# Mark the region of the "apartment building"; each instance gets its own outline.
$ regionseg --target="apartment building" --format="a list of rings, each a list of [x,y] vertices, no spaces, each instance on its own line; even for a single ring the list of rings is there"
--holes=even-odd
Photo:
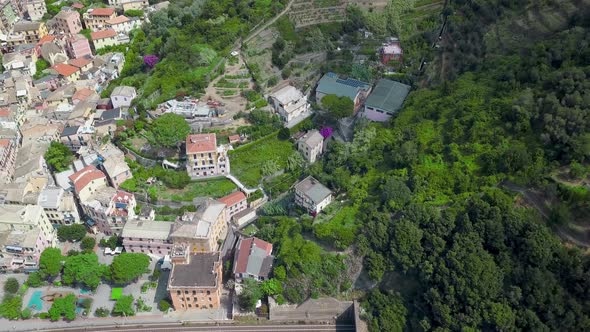
[[[230,164],[225,146],[217,146],[216,138],[216,134],[212,133],[210,134],[198,134],[188,135],[186,139],[187,173],[193,178],[207,177],[214,176],[225,175],[230,173]]]
[[[31,21],[40,21],[47,12],[46,4],[44,0],[22,0],[23,11],[27,13],[27,15]]]
[[[173,245],[170,235],[173,223],[164,221],[146,220],[138,220],[137,219],[127,221],[122,230],[121,235],[126,252],[137,253],[143,253],[162,257],[170,255]]]
[[[130,193],[110,187],[101,187],[95,191],[92,195],[85,200],[80,200],[80,204],[85,215],[87,224],[96,230],[101,232],[108,236],[115,235],[121,235],[124,226],[128,220],[133,219],[135,215],[134,210],[136,206],[136,201],[134,195]]]
[[[24,44],[35,44],[48,34],[47,28],[44,22],[21,21],[14,24],[12,31],[7,38],[7,42],[9,46],[14,46]]]
[[[69,10],[61,10],[54,18],[55,23],[54,26],[57,30],[63,32],[67,34],[77,34],[83,29],[82,24],[80,19],[80,15],[77,11]]]
[[[83,19],[85,27],[93,31],[98,31],[106,28],[106,22],[116,17],[115,8],[91,8],[83,15]]]
[[[69,225],[77,223],[81,223],[81,221],[75,201],[73,193],[66,191],[60,187],[47,187],[40,192],[38,199],[38,205],[43,208],[51,224],[56,225]]]
[[[206,309],[216,309],[220,307],[222,284],[222,261],[219,252],[189,254],[187,249],[178,248],[178,252],[174,253],[172,257],[173,261],[173,266],[169,277],[168,286],[168,290],[175,310],[180,311]]]
[[[45,248],[57,246],[57,235],[42,207],[35,205],[20,205],[4,204],[0,206],[0,270],[7,271],[34,268],[38,267],[38,259]]]
[[[174,244],[185,245],[189,249],[191,253],[216,251],[219,245],[227,235],[228,226],[228,222],[226,218],[225,204],[212,199],[207,199],[199,204],[196,212],[187,212],[174,223],[170,237]]]

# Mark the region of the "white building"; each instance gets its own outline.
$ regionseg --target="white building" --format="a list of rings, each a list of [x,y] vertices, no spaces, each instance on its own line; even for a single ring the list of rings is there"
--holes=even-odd
[[[0,270],[14,270],[32,268],[37,267],[40,255],[45,248],[57,246],[57,235],[42,207],[38,205],[15,205],[5,204],[0,207]]]
[[[299,139],[297,143],[297,147],[304,157],[309,163],[314,163],[323,152],[323,143],[324,139],[318,130],[311,130]]]
[[[269,99],[276,113],[278,113],[280,117],[287,127],[291,127],[311,115],[310,105],[307,99],[307,96],[296,88],[290,85],[288,85],[270,94]]]
[[[130,86],[118,86],[113,89],[111,96],[111,101],[114,108],[126,107],[130,107],[133,99],[137,97],[137,93],[135,88]]]
[[[73,194],[65,191],[60,187],[49,187],[40,192],[38,199],[38,203],[44,210],[51,224],[58,225],[68,225],[81,222]]]
[[[295,185],[295,203],[308,211],[311,215],[315,216],[325,208],[332,200],[332,192],[326,187],[314,178],[309,176]]]

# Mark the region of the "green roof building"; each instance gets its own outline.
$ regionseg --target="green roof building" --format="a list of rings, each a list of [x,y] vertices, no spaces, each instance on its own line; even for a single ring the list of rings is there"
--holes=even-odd
[[[383,122],[388,121],[391,117],[394,114],[400,110],[404,101],[411,89],[411,87],[407,85],[394,81],[386,79],[380,79],[377,84],[365,102],[364,112],[364,116],[372,121]]]

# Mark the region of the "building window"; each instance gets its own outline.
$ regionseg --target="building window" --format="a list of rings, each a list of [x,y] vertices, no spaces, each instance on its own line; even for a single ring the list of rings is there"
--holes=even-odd
[[[185,294],[188,294],[188,292],[189,291],[185,290]]]
[[[190,309],[192,306],[192,304],[189,303],[188,306]]]
[[[194,289],[192,292],[193,295],[196,295],[196,291]]]
[[[177,295],[180,295],[181,293],[181,291],[179,289],[177,292]]]

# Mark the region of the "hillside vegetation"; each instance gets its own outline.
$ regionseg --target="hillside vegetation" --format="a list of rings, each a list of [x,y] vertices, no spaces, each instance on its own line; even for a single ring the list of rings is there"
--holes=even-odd
[[[486,49],[482,38],[495,23],[504,18],[519,16],[527,2],[453,1],[449,20],[453,22],[450,31],[461,62],[455,61],[447,69],[455,78],[438,86],[413,92],[401,113],[386,126],[372,125],[358,127],[353,143],[332,143],[323,163],[312,166],[312,174],[336,190],[343,190],[359,209],[358,218],[363,227],[356,241],[357,254],[365,257],[365,266],[370,277],[382,283],[365,298],[366,315],[372,331],[473,331],[478,330],[581,331],[590,329],[590,260],[577,248],[564,246],[552,230],[590,213],[590,195],[587,187],[566,186],[553,180],[550,175],[557,168],[571,166],[570,177],[579,179],[587,177],[590,158],[590,23],[582,5],[563,31],[524,41],[515,49]],[[554,198],[549,213],[521,206],[519,194],[505,187],[536,188]]]

